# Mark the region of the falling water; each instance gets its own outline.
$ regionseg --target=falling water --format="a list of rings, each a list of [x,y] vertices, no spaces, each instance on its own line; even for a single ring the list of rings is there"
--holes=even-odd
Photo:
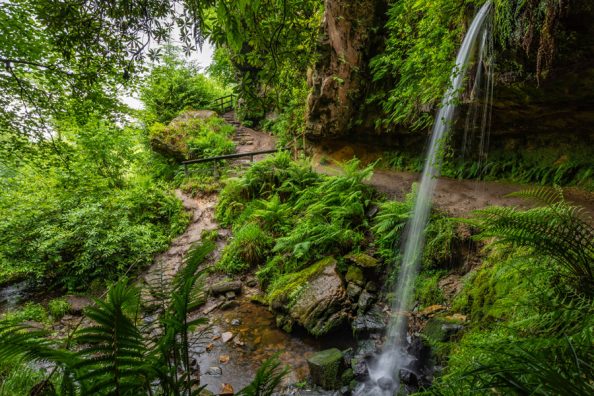
[[[443,159],[443,150],[442,145],[452,124],[457,101],[471,57],[472,50],[477,44],[491,8],[491,1],[487,1],[482,7],[473,21],[460,48],[450,80],[450,86],[444,98],[435,122],[418,193],[416,199],[412,218],[407,225],[402,261],[397,284],[395,301],[392,310],[393,317],[389,326],[384,348],[376,363],[370,369],[370,382],[357,392],[360,395],[390,396],[399,389],[399,370],[406,366],[411,358],[406,352],[407,317],[406,312],[409,307],[414,284],[418,273],[419,264],[424,245],[424,231],[428,221],[435,188]]]

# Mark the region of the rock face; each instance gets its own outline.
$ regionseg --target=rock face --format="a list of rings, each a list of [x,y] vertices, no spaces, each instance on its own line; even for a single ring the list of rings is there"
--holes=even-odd
[[[371,51],[376,50],[375,38],[371,32],[377,31],[374,27],[382,26],[386,8],[385,2],[377,0],[326,0],[323,24],[323,33],[318,46],[319,60],[308,76],[308,84],[312,89],[308,102],[306,133],[310,140],[340,136],[348,132],[350,125],[354,120],[365,95],[365,88],[369,85],[368,62],[373,55]]]
[[[310,333],[316,336],[327,334],[344,324],[349,314],[349,304],[346,289],[336,267],[337,261],[332,258],[327,258],[314,265],[318,267],[316,272],[309,274],[295,274],[297,278],[304,278],[280,292],[272,295],[270,305],[278,314],[277,319],[277,325],[288,331],[292,328],[292,324],[296,323],[303,327]]]
[[[342,383],[341,377],[343,365],[343,356],[340,350],[333,348],[319,352],[310,357],[307,361],[312,379],[313,383],[327,390],[338,389],[341,387]]]
[[[348,315],[345,305],[347,298],[346,292],[341,279],[337,272],[336,265],[334,264],[328,266],[316,277],[310,281],[299,297],[289,311],[290,316],[298,323],[307,329],[311,334],[318,335],[326,334],[343,324]]]

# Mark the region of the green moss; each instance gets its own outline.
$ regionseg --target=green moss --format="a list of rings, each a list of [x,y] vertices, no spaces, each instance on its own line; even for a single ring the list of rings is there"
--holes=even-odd
[[[373,257],[367,254],[363,253],[352,253],[344,257],[357,265],[362,268],[375,268],[379,265],[379,261]]]
[[[44,307],[40,304],[31,302],[27,302],[24,306],[19,309],[5,313],[0,319],[9,322],[18,323],[26,321],[33,321],[43,323],[47,323],[49,320],[48,313]]]
[[[216,265],[217,269],[230,274],[243,272],[252,267],[265,261],[270,249],[272,241],[269,235],[260,228],[258,224],[250,223],[240,228],[235,234],[233,238],[223,251],[221,259]]]
[[[346,277],[346,281],[354,283],[360,286],[364,286],[365,284],[365,278],[362,269],[356,266],[349,266],[347,272]]]
[[[61,297],[61,298],[52,299],[48,304],[48,310],[50,314],[54,320],[58,320],[62,318],[70,309],[70,305],[65,298]]]
[[[438,272],[421,272],[416,282],[415,291],[415,298],[422,307],[438,304],[442,304],[446,301],[443,292],[439,287],[438,283],[440,279],[444,274],[443,270]]]
[[[275,280],[268,289],[268,301],[287,301],[291,305],[299,295],[310,279],[322,272],[326,267],[336,264],[336,260],[332,257],[327,257],[317,262],[301,271],[284,275]]]
[[[340,371],[342,367],[343,356],[341,351],[336,348],[330,349],[318,352],[311,356],[307,361],[314,384],[318,385],[327,390],[337,389],[341,386]]]

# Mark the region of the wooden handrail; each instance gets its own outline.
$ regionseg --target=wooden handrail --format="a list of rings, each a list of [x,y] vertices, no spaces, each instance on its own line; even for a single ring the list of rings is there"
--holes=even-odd
[[[217,156],[213,157],[203,158],[196,159],[183,161],[181,165],[186,165],[198,163],[202,163],[215,161],[222,160],[238,158],[251,156],[252,157],[256,155],[275,153],[279,151],[286,150],[288,148],[283,148],[279,149],[275,149],[256,151],[243,153],[239,153]]]
[[[215,162],[215,174],[217,173],[216,162],[217,161],[245,157],[251,157],[249,161],[253,162],[254,156],[264,154],[270,154],[289,149],[285,146],[284,148],[276,149],[265,150],[231,154],[212,157],[189,160],[184,161],[181,163],[184,167],[184,171],[187,177],[189,175],[189,171],[188,166],[192,164],[200,163]]]
[[[217,107],[219,112],[223,113],[227,110],[233,108],[233,102],[234,98],[236,95],[232,93],[215,99],[212,102],[215,108],[216,107]]]

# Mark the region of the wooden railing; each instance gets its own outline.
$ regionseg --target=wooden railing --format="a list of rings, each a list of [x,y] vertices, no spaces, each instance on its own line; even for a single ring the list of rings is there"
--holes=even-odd
[[[230,94],[225,96],[217,98],[218,99],[213,100],[212,105],[220,114],[224,113],[232,109],[233,109],[236,95],[232,94]]]
[[[189,175],[189,170],[188,166],[192,164],[202,163],[213,162],[215,163],[215,171],[216,173],[216,162],[220,161],[245,157],[250,157],[250,161],[253,162],[254,156],[258,155],[267,154],[277,153],[277,152],[286,150],[289,148],[281,148],[279,149],[273,149],[240,153],[231,154],[212,157],[195,159],[183,161],[181,164],[184,166],[184,171],[186,175]]]

